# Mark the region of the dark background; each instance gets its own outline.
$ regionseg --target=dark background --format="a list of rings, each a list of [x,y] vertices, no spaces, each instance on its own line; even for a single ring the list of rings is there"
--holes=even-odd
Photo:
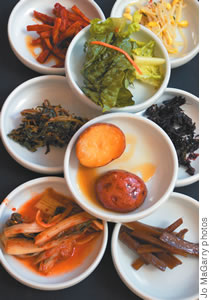
[[[85,280],[73,287],[63,290],[50,292],[34,290],[23,285],[16,281],[0,266],[0,299],[5,300],[12,300],[17,299],[26,300],[41,300],[47,298],[52,300],[63,299],[74,299],[79,300],[84,298],[93,300],[104,299],[113,300],[117,299],[124,300],[131,300],[138,299],[121,281],[113,266],[110,249],[111,235],[114,225],[109,222],[109,236],[108,245],[104,256],[101,262],[94,272]],[[6,1],[1,1],[0,16],[0,109],[8,96],[16,87],[25,81],[40,75],[24,66],[16,57],[13,53],[9,45],[7,34],[7,24],[10,13],[18,1],[16,0],[8,0]],[[42,174],[38,174],[25,169],[13,160],[6,151],[0,140],[0,202],[14,189],[19,185],[29,180],[45,176]],[[172,70],[170,80],[168,86],[185,90],[197,96],[199,95],[199,59],[198,54],[192,61],[181,67]],[[176,188],[175,191],[186,194],[198,200],[199,198],[199,182],[183,188]],[[103,11],[106,17],[109,17],[113,5],[116,0],[95,0]]]

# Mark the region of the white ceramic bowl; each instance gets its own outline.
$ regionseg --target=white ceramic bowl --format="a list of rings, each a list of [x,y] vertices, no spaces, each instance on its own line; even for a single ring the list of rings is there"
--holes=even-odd
[[[182,16],[182,20],[188,20],[189,26],[183,29],[184,34],[186,38],[187,44],[185,48],[180,49],[179,55],[169,55],[171,63],[171,68],[175,68],[183,65],[188,62],[198,54],[199,50],[199,2],[196,0],[183,0],[186,6],[183,10]],[[128,4],[138,1],[126,0],[117,0],[114,5],[111,11],[111,17],[120,17],[123,15],[124,11]],[[181,40],[179,33],[177,31],[177,40]],[[171,0],[167,2],[172,2]]]
[[[62,5],[69,9],[75,4],[80,8],[82,12],[91,19],[96,18],[100,18],[104,20],[105,16],[100,8],[94,0],[85,0],[87,1],[79,0],[62,0],[58,1],[54,0],[29,0],[20,0],[13,9],[9,18],[8,25],[8,36],[11,47],[14,53],[21,62],[28,67],[37,72],[44,74],[64,74],[65,71],[64,68],[55,68],[51,67],[55,64],[55,60],[51,60],[47,63],[43,64],[38,63],[28,49],[26,43],[26,37],[30,35],[34,38],[36,38],[39,36],[34,32],[27,32],[26,27],[37,23],[33,16],[33,11],[36,10],[42,13],[47,14],[52,16],[52,11],[54,4],[58,2]]]
[[[199,99],[195,96],[192,94],[182,90],[173,88],[167,88],[163,94],[158,100],[156,104],[160,105],[163,101],[171,99],[176,96],[180,96],[185,97],[186,101],[185,105],[181,106],[181,107],[188,116],[195,122],[196,126],[196,130],[195,134],[198,135],[199,133]],[[181,165],[178,170],[178,174],[176,183],[176,187],[182,187],[193,183],[199,180],[199,157],[195,158],[197,159],[191,161],[191,166],[196,169],[195,170],[195,174],[191,176],[185,170]],[[144,112],[140,112],[136,115],[144,116]],[[198,151],[195,151],[195,153],[199,153],[199,149]]]
[[[93,250],[89,255],[82,263],[81,265],[73,270],[63,274],[55,276],[42,276],[35,273],[26,267],[13,257],[13,256],[5,254],[1,246],[0,248],[0,261],[2,265],[10,275],[23,284],[36,289],[47,290],[57,290],[66,288],[74,285],[80,282],[90,275],[101,261],[106,248],[108,236],[108,230],[107,223],[103,222],[104,226],[104,230],[103,232],[96,242]],[[48,187],[52,187],[58,192],[70,197],[72,197],[64,179],[59,177],[42,177],[26,182],[15,189],[5,198],[0,207],[0,230],[1,232],[5,223],[13,212],[12,208],[16,208],[17,210],[30,199],[36,195],[42,192]]]
[[[178,168],[177,157],[173,144],[163,130],[154,123],[144,118],[128,113],[111,113],[95,118],[84,125],[74,136],[71,140],[67,148],[64,161],[64,173],[67,184],[79,205],[85,210],[93,215],[107,221],[116,222],[128,222],[142,218],[152,213],[162,205],[167,199],[173,190],[176,181]],[[117,169],[122,169],[134,173],[143,178],[143,173],[140,173],[140,169],[135,169],[138,165],[150,163],[156,167],[154,174],[146,183],[148,194],[143,204],[137,209],[128,213],[119,213],[103,208],[95,198],[94,200],[84,193],[78,180],[78,173],[79,163],[75,151],[75,145],[78,138],[83,131],[91,125],[102,122],[114,124],[120,128],[124,133],[126,137],[126,148],[124,154],[119,158],[106,166],[97,169],[99,176],[108,170]],[[91,185],[94,190],[94,182],[88,174],[85,178],[85,186]],[[86,179],[90,178],[90,182]]]
[[[45,154],[46,148],[44,147],[40,148],[35,152],[31,152],[12,140],[6,135],[13,129],[19,127],[21,120],[20,112],[27,108],[32,108],[42,104],[45,99],[49,100],[51,104],[60,105],[70,112],[74,112],[76,115],[90,119],[98,115],[97,111],[90,109],[79,101],[77,99],[72,92],[67,83],[65,77],[56,75],[45,75],[28,80],[16,88],[8,97],[4,103],[1,112],[0,127],[1,137],[4,145],[9,154],[19,163],[26,168],[36,172],[48,174],[54,174],[63,172],[63,165],[64,155],[66,147],[62,148],[50,147],[50,151],[47,155]]]
[[[177,300],[181,299],[188,300],[194,300],[198,299],[199,289],[198,279],[199,277],[199,261],[197,257],[177,257],[182,261],[182,265],[178,266],[172,270],[168,269],[164,272],[157,269],[150,265],[148,266],[142,266],[138,271],[134,270],[131,264],[137,257],[137,255],[119,240],[118,236],[121,224],[116,224],[112,236],[111,250],[114,264],[119,276],[126,286],[135,294],[143,299],[151,300]],[[199,216],[199,203],[194,199],[179,193],[172,193],[168,200],[156,211],[148,217],[144,218],[141,222],[154,226],[165,227],[169,225],[180,217],[183,217],[183,223],[179,229],[187,228],[190,230],[186,234],[185,239],[192,242],[198,242],[199,238],[198,236]]]
[[[154,103],[161,96],[168,84],[170,76],[170,61],[166,50],[159,38],[155,35],[149,30],[144,27],[138,32],[134,33],[131,37],[135,38],[134,39],[147,42],[151,40],[154,40],[156,44],[155,51],[155,56],[164,58],[166,62],[164,68],[165,72],[165,76],[160,88],[156,90],[156,89],[147,84],[142,83],[135,79],[133,86],[129,87],[129,89],[133,95],[134,105],[121,108],[113,108],[109,111],[114,112],[136,112],[144,109]],[[81,70],[85,59],[84,46],[85,42],[88,38],[90,25],[77,34],[68,48],[66,56],[65,65],[66,76],[70,86],[75,93],[83,103],[87,103],[91,108],[98,109],[101,113],[102,108],[94,103],[90,98],[85,95],[81,89],[83,85],[83,77],[81,74]]]

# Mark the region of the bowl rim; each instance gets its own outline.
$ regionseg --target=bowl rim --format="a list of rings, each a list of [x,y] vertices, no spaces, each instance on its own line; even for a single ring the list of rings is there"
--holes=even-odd
[[[119,108],[113,108],[108,112],[134,112],[143,110],[157,101],[157,100],[163,93],[167,86],[170,79],[171,71],[171,66],[170,61],[167,50],[159,38],[151,31],[144,26],[140,25],[140,30],[146,34],[153,40],[154,40],[162,52],[165,59],[165,76],[163,81],[160,87],[156,92],[156,93],[149,98],[144,102],[130,106]],[[93,102],[90,98],[85,95],[79,86],[78,86],[73,77],[73,73],[69,65],[70,58],[72,53],[72,51],[77,42],[81,37],[81,36],[86,34],[90,27],[90,24],[78,33],[72,41],[68,48],[66,55],[65,64],[65,72],[67,80],[69,84],[73,91],[77,94],[81,101],[85,101],[89,106],[100,111],[102,111],[101,107]]]
[[[126,276],[123,275],[120,269],[120,263],[119,259],[117,255],[118,239],[118,235],[120,228],[122,224],[119,223],[114,226],[111,238],[111,254],[113,263],[116,270],[120,278],[127,287],[136,295],[140,297],[142,297],[142,299],[150,299],[150,295],[140,292],[132,286],[131,280],[127,280]],[[178,198],[178,200],[182,200],[187,201],[192,205],[199,209],[199,202],[193,198],[184,194],[175,192],[172,192],[169,198],[169,199],[173,197]],[[184,298],[184,300],[194,300],[198,299],[198,293],[191,297]],[[160,298],[155,298],[151,298],[154,300],[163,300]]]
[[[171,60],[169,57],[169,59],[171,63],[171,69],[173,69],[181,66],[185,64],[194,58],[199,52],[199,42],[198,42],[195,47],[184,56],[182,57],[178,57]],[[111,10],[110,16],[113,17],[114,17],[115,12],[117,9],[118,4],[122,1],[120,0],[116,0],[116,1],[113,6]],[[199,2],[196,0],[190,0],[190,2],[193,1],[193,2],[196,6],[199,12]],[[142,26],[141,24],[140,26]],[[199,30],[198,31],[199,33]]]
[[[24,57],[20,52],[16,49],[14,41],[12,37],[13,36],[12,31],[12,26],[15,20],[17,11],[26,3],[29,1],[27,0],[19,0],[19,1],[13,8],[10,15],[8,20],[7,29],[8,39],[12,50],[18,59],[27,67],[41,74],[64,75],[65,73],[65,68],[58,68],[48,67],[48,66],[36,63],[29,59]],[[96,8],[96,9],[102,20],[106,20],[103,12],[97,3],[93,0],[86,0],[90,3],[89,4]]]
[[[143,117],[133,114],[125,112],[118,113],[110,113],[103,115],[97,117],[89,121],[82,126],[75,134],[69,143],[66,150],[64,160],[64,176],[67,184],[75,199],[78,203],[84,210],[100,219],[105,220],[111,222],[129,222],[137,220],[149,215],[155,211],[159,207],[168,199],[174,188],[177,176],[178,168],[178,161],[176,151],[173,144],[168,136],[158,125],[151,121]],[[109,212],[110,216],[107,216],[108,212],[103,212],[97,209],[92,207],[91,204],[86,204],[82,202],[79,198],[77,194],[76,189],[71,181],[71,177],[68,172],[69,168],[69,160],[71,152],[75,145],[77,139],[82,132],[88,127],[99,122],[104,122],[112,118],[112,116],[121,118],[129,118],[138,120],[139,122],[143,122],[152,127],[160,133],[170,149],[173,161],[173,174],[172,179],[163,196],[153,205],[147,209],[141,212],[130,214],[129,215],[125,214],[117,213],[119,214],[111,217],[111,211]]]
[[[105,252],[107,244],[108,238],[108,229],[107,222],[103,221],[104,227],[103,237],[102,244],[100,248],[99,252],[94,262],[81,274],[73,279],[60,283],[49,283],[51,284],[43,283],[38,283],[28,279],[21,275],[15,273],[15,272],[5,258],[5,255],[0,246],[0,262],[7,272],[15,279],[21,283],[32,288],[42,290],[58,290],[70,287],[80,282],[89,276],[96,268],[100,262]],[[47,177],[42,177],[31,180],[23,183],[17,187],[7,195],[5,199],[7,200],[5,204],[4,200],[0,206],[0,219],[4,211],[6,204],[8,204],[11,198],[15,197],[15,195],[23,191],[27,188],[38,184],[47,183],[51,182],[51,183],[55,182],[66,185],[66,190],[68,187],[64,178],[52,176]]]
[[[59,75],[40,75],[42,76],[35,77],[24,82],[17,86],[8,96],[4,102],[1,110],[0,117],[0,135],[4,146],[5,146],[6,150],[15,161],[24,167],[35,172],[46,174],[58,174],[63,172],[63,163],[61,166],[55,167],[48,167],[42,166],[32,162],[30,162],[24,159],[17,154],[16,153],[13,149],[13,148],[9,146],[8,142],[8,138],[6,133],[4,130],[4,124],[5,120],[4,116],[10,104],[14,99],[16,94],[23,90],[27,89],[29,86],[33,86],[35,84],[39,82],[42,82],[50,80],[55,80],[58,84],[58,82],[62,82],[67,84],[66,79],[66,77]]]

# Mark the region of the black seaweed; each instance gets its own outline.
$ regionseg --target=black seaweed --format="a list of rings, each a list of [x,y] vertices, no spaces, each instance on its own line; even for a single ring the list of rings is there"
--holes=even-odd
[[[23,223],[24,221],[21,215],[22,214],[16,213],[12,213],[12,214],[10,218],[6,223],[6,226],[11,226]]]
[[[186,115],[183,110],[180,106],[185,105],[186,101],[185,97],[180,96],[176,96],[170,100],[166,100],[160,105],[155,104],[151,106],[145,111],[145,115],[151,120],[160,126],[168,135],[172,141],[176,149],[179,163],[179,165],[186,167],[186,172],[190,175],[194,175],[195,169],[191,165],[191,160],[195,160],[198,155],[195,151],[199,149],[199,135],[195,135],[196,125],[189,116]]]
[[[54,216],[55,216],[64,212],[66,208],[61,206],[57,206],[59,207],[56,207],[54,214]]]

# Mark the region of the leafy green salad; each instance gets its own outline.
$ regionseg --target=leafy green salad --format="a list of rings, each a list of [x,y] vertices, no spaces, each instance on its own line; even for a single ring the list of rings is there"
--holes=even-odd
[[[135,12],[132,23],[127,23],[126,18],[108,18],[103,22],[99,19],[95,19],[91,21],[90,32],[89,38],[85,44],[84,50],[86,53],[86,59],[82,71],[84,78],[84,85],[82,88],[83,92],[94,102],[102,107],[103,111],[107,111],[114,107],[121,107],[134,105],[133,96],[128,87],[133,84],[135,79],[142,81],[146,84],[150,84],[157,88],[160,86],[164,77],[162,65],[166,62],[164,59],[154,57],[155,41],[150,41],[146,43],[130,38],[131,34],[140,30],[139,24],[141,16],[139,12]],[[134,63],[131,63],[123,53],[116,51],[116,47],[132,58]],[[92,44],[97,42],[101,44]],[[112,45],[115,49],[111,49]]]

